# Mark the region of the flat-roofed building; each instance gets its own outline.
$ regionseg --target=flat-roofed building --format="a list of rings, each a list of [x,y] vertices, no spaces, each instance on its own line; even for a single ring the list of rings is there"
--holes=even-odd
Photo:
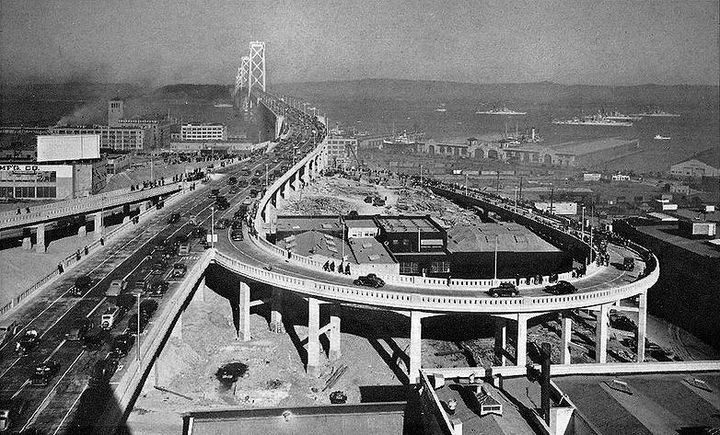
[[[225,125],[217,123],[197,124],[188,123],[181,125],[180,138],[183,141],[225,141],[227,138],[227,128]]]
[[[347,242],[352,250],[353,256],[358,264],[362,266],[362,274],[369,273],[397,275],[400,273],[400,269],[399,264],[393,256],[382,243],[371,237],[365,237],[361,238],[350,238]]]
[[[145,150],[145,130],[140,128],[113,127],[96,125],[88,127],[55,127],[50,129],[51,135],[91,135],[96,134],[100,136],[100,149],[110,149],[119,151],[142,152]]]
[[[712,149],[699,153],[692,158],[678,163],[671,166],[670,170],[670,174],[678,176],[697,177],[720,177],[720,150],[717,146]]]
[[[347,238],[375,238],[379,233],[379,229],[376,223],[371,219],[358,219],[356,220],[345,220],[345,225],[347,229]]]

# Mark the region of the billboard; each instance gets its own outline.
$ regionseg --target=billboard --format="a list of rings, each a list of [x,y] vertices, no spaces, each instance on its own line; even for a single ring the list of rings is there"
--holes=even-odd
[[[578,207],[576,202],[554,202],[552,205],[552,210],[550,210],[550,203],[546,202],[535,202],[534,205],[535,208],[542,211],[547,211],[554,214],[559,215],[576,215]]]
[[[88,134],[86,135],[41,135],[37,136],[37,162],[43,162],[95,159],[100,159],[100,135],[96,134]]]

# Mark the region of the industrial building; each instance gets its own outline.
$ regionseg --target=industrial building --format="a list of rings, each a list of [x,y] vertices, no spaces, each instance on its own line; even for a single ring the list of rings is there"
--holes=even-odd
[[[20,161],[11,161],[0,162],[0,197],[5,197],[29,200],[65,199],[86,196],[100,191],[106,185],[107,163],[100,155],[100,135],[70,135],[64,136],[44,135],[37,137],[37,157],[34,162]]]
[[[108,126],[114,128],[123,128],[140,129],[145,130],[144,145],[146,149],[154,149],[169,145],[171,135],[177,123],[169,117],[158,117],[130,119],[125,117],[124,108],[124,102],[119,99],[114,99],[109,101],[108,106]]]
[[[100,148],[118,151],[135,152],[143,152],[145,149],[145,130],[141,128],[111,127],[99,125],[84,127],[54,127],[49,131],[53,135],[99,135],[100,139]]]
[[[429,216],[373,216],[344,217],[336,216],[279,216],[275,228],[275,244],[300,255],[323,261],[330,260],[338,263],[343,260],[368,267],[376,273],[471,278],[513,277],[539,274],[546,275],[560,271],[566,271],[572,269],[572,258],[570,254],[555,247],[521,225],[509,223],[468,226],[457,226],[446,230]],[[498,259],[497,274],[494,267],[495,252]]]
[[[671,166],[670,170],[670,174],[678,176],[697,177],[720,177],[720,151],[716,148],[697,154],[692,158],[678,163]]]
[[[180,132],[180,137],[181,141],[223,141],[227,140],[227,128],[225,125],[217,123],[201,124],[195,124],[189,123],[181,125]]]
[[[358,145],[358,139],[354,138],[336,137],[331,136],[327,140],[326,155],[327,161],[330,166],[339,166],[344,167],[352,164],[353,157],[357,155]]]

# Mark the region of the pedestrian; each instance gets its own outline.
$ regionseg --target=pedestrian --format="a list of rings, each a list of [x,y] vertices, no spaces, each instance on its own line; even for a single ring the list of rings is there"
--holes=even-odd
[[[452,275],[448,274],[447,279],[447,286],[450,286],[451,284],[451,276]]]
[[[26,207],[26,213],[30,214],[28,213],[30,213],[30,208],[28,207]]]
[[[333,272],[335,271],[335,264],[333,260],[330,264],[330,271]]]
[[[19,207],[17,210],[17,213],[15,214],[20,215],[21,214],[21,210]]]
[[[104,238],[102,237],[101,236],[100,241],[101,246],[104,246]]]
[[[87,245],[84,248],[84,254],[87,255],[89,254],[89,249]]]
[[[341,261],[341,262],[338,267],[338,269],[337,267],[338,273],[343,273],[344,269],[344,262]]]
[[[58,267],[58,273],[61,274],[65,271],[64,270],[62,263],[58,263],[57,269]]]
[[[346,275],[350,275],[350,265],[351,264],[347,263],[345,269],[345,273]]]
[[[329,269],[329,260],[324,263],[323,268],[324,271],[328,271]]]
[[[78,260],[78,262],[81,258],[80,250],[78,249],[76,252],[76,260]]]

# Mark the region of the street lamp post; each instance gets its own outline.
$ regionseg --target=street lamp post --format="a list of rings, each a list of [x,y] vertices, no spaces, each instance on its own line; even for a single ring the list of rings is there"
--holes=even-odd
[[[137,329],[136,350],[136,361],[140,361],[140,292],[136,292],[137,306]]]
[[[581,225],[581,239],[584,243],[584,236],[585,218],[585,206],[582,206]]]
[[[269,185],[268,178],[268,163],[265,163],[265,181],[266,189]]]
[[[468,196],[468,175],[466,172],[465,177],[465,196]]]
[[[495,236],[494,257],[494,285],[498,278],[497,276],[498,258],[498,236],[496,233]]]
[[[214,248],[215,237],[214,236],[214,206],[211,206],[211,248]]]

